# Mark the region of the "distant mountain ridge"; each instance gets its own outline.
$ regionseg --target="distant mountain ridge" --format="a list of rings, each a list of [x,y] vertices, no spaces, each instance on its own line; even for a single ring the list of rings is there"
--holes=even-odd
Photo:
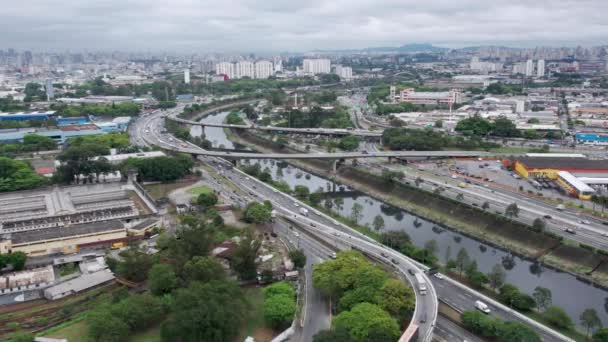
[[[437,47],[427,43],[413,43],[411,44],[407,44],[397,47],[374,47],[359,49],[330,50],[317,50],[314,52],[327,52],[342,53],[365,52],[394,52],[411,53],[434,52],[441,52],[451,50],[447,48]]]

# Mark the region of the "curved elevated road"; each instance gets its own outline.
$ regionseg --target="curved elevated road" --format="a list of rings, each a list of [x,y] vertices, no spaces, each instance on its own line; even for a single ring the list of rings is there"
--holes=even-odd
[[[304,134],[331,135],[352,135],[364,137],[382,137],[382,132],[375,131],[361,130],[334,129],[320,128],[293,128],[269,126],[247,125],[223,124],[212,124],[183,119],[169,114],[166,118],[173,121],[184,124],[208,127],[218,127],[240,129],[252,129],[264,131],[287,133]]]

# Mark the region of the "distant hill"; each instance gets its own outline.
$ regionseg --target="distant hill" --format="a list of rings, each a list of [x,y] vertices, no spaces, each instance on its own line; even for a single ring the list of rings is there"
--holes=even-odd
[[[412,44],[408,44],[398,47],[375,47],[359,49],[332,50],[318,50],[315,52],[322,52],[341,53],[382,52],[390,52],[411,53],[434,52],[440,52],[447,51],[450,49],[439,47],[433,46],[432,44],[422,43],[414,43]]]

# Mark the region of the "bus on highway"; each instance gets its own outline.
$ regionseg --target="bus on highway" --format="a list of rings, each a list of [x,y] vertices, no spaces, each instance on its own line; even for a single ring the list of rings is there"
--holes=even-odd
[[[415,275],[416,280],[418,289],[421,295],[426,295],[427,288],[425,279],[424,278],[421,273],[417,272]]]

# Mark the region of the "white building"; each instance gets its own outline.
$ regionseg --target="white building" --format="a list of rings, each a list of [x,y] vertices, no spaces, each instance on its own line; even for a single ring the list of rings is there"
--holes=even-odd
[[[540,78],[544,77],[545,73],[545,60],[541,59],[542,60],[538,60],[537,65],[537,77]]]
[[[343,80],[345,80],[347,81],[352,79],[353,78],[352,73],[352,68],[339,65],[337,65],[335,69],[335,73]]]
[[[255,78],[254,77],[254,65],[252,62],[248,61],[241,61],[237,62],[235,67],[236,71],[236,78],[241,78],[248,77],[251,79]]]
[[[462,101],[460,92],[453,90],[446,92],[416,92],[413,88],[409,88],[403,90],[401,94],[401,102],[409,102],[414,104],[437,105],[448,105],[451,109],[454,104],[458,104]]]
[[[314,75],[324,73],[331,73],[331,63],[329,59],[303,59],[303,72],[306,74],[312,74]]]
[[[534,72],[534,64],[532,59],[528,59],[526,63],[525,70],[525,76],[532,76]]]
[[[479,61],[479,57],[473,56],[470,63],[470,68],[471,70],[480,72],[485,74],[490,73],[498,72],[498,71],[502,70],[503,65],[499,63],[485,62]]]
[[[266,79],[272,76],[274,68],[272,63],[268,61],[264,60],[262,60],[255,63],[255,78],[258,79]]]
[[[185,69],[184,72],[184,83],[186,84],[190,84],[190,71],[189,69]]]
[[[222,62],[217,64],[216,65],[216,74],[222,74],[227,75],[228,79],[232,79],[236,78],[236,76],[234,64],[226,62]]]

